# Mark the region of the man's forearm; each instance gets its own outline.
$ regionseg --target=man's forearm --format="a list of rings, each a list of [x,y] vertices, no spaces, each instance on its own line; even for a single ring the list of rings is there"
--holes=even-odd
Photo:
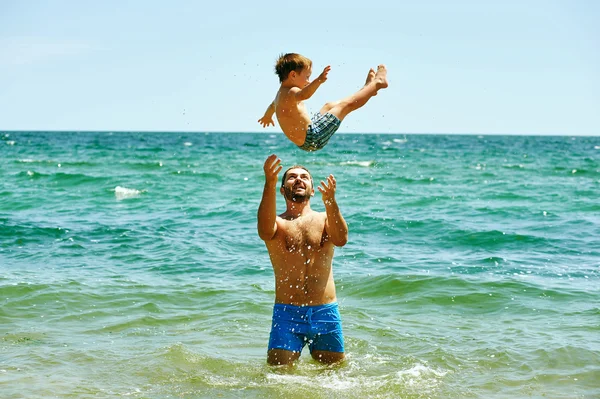
[[[260,238],[264,240],[270,239],[274,236],[276,228],[276,183],[265,182],[262,198],[258,210],[258,233]]]
[[[328,223],[328,233],[330,237],[333,244],[337,246],[342,246],[346,244],[348,239],[348,228],[347,224],[340,211],[336,201],[334,200],[330,200],[325,203],[325,207]]]

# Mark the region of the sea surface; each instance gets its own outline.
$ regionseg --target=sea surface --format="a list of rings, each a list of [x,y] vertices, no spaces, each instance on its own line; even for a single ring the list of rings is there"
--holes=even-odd
[[[600,137],[575,137],[336,134],[322,152],[304,153],[279,133],[15,132],[0,132],[0,398],[572,398],[600,398]],[[333,265],[346,342],[347,360],[337,367],[315,364],[306,350],[293,369],[272,368],[265,363],[275,284],[267,252],[256,232],[256,213],[264,184],[263,161],[274,152],[286,166],[305,164],[318,182],[332,172],[337,178],[337,200],[350,229],[348,245],[336,249]],[[312,209],[325,210],[319,192],[312,200]],[[278,211],[284,212],[284,201],[278,197]]]

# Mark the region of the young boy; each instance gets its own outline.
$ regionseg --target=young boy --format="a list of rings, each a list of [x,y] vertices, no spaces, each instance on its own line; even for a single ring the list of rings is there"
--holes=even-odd
[[[289,53],[279,57],[275,66],[276,73],[279,77],[281,85],[274,100],[267,109],[263,117],[257,121],[264,127],[274,124],[272,117],[275,112],[281,128],[286,136],[301,149],[307,151],[316,151],[323,148],[338,129],[343,119],[351,112],[365,105],[369,99],[377,94],[378,90],[388,87],[387,76],[387,71],[384,65],[379,65],[377,72],[370,69],[364,86],[356,93],[339,101],[326,103],[311,121],[303,102],[311,97],[326,79],[331,67],[327,66],[317,78],[310,83],[313,61],[299,54]]]

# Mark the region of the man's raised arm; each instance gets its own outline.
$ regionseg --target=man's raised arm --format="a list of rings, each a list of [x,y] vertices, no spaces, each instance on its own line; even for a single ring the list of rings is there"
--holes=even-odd
[[[277,230],[276,217],[276,193],[278,174],[282,168],[280,159],[274,154],[271,154],[264,163],[265,181],[262,198],[258,210],[257,225],[259,237],[265,241],[271,240],[274,237]]]
[[[348,237],[348,226],[340,211],[335,199],[336,183],[334,176],[330,174],[327,180],[327,183],[321,181],[321,186],[317,187],[322,194],[322,197],[325,207],[327,217],[325,227],[326,231],[329,236],[332,243],[336,246],[342,247],[347,243]]]

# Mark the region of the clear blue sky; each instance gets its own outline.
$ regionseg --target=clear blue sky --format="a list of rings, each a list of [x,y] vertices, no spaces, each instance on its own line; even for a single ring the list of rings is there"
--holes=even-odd
[[[316,112],[324,102],[350,95],[363,84],[368,69],[384,62],[389,69],[390,87],[343,122],[341,132],[444,133],[479,133],[600,135],[600,1],[590,0],[455,1],[447,0],[357,2],[351,1],[150,1],[34,1],[0,0],[0,130],[108,130],[281,132],[278,126],[264,129],[256,122],[272,99],[279,84],[272,65],[281,52],[300,52],[313,60],[314,75],[329,63],[332,67],[328,80],[307,103],[309,111]]]

